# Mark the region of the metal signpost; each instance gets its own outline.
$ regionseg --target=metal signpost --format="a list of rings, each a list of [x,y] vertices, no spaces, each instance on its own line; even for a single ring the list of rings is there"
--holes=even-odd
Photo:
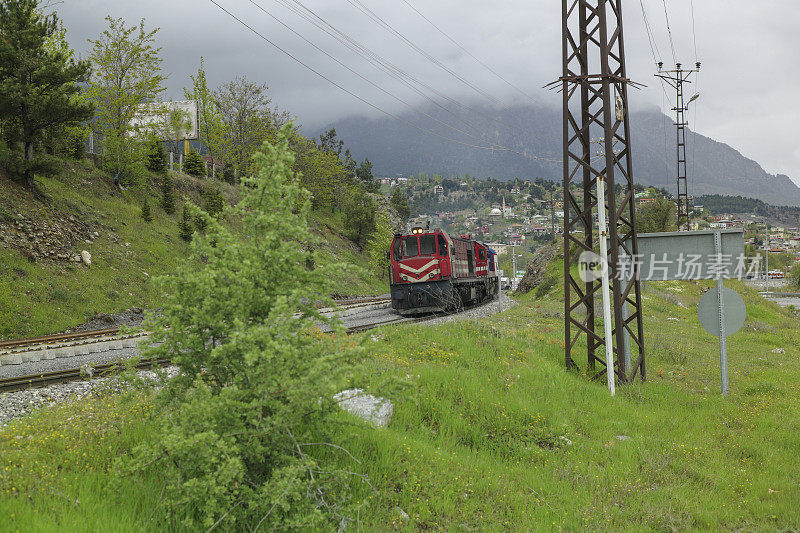
[[[744,302],[736,292],[722,285],[725,278],[742,278],[754,267],[745,263],[743,233],[742,229],[641,234],[638,241],[640,254],[634,258],[627,255],[623,256],[624,261],[637,264],[642,281],[689,280],[716,279],[716,286],[703,297],[698,306],[698,316],[702,326],[710,333],[719,337],[722,395],[728,395],[727,350],[727,337],[740,329],[744,323],[746,312]],[[627,270],[629,277],[634,269],[628,266]],[[630,354],[625,354],[627,360]]]

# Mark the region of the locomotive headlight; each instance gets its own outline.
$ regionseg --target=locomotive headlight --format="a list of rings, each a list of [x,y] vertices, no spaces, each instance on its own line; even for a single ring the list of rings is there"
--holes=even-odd
[[[435,274],[432,272],[429,274],[430,279],[431,278],[433,278]]]

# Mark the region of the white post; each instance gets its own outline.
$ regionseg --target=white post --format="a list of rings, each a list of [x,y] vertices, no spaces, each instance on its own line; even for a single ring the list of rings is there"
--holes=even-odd
[[[169,156],[169,170],[173,172],[174,155],[173,151],[170,151]]]
[[[721,387],[723,396],[728,396],[728,385],[727,350],[725,324],[724,301],[724,289],[723,278],[719,272],[716,279],[716,285],[718,304],[719,326],[719,343],[721,376]],[[718,260],[721,259],[721,254],[722,250],[721,243],[721,233],[717,231],[714,235],[715,246],[715,250]]]
[[[766,242],[765,247],[765,291],[769,294],[769,260],[768,262],[769,254],[769,247],[770,249],[769,241],[770,237],[769,234],[769,228],[768,224],[764,224],[766,225],[765,239]]]
[[[600,256],[605,263],[601,277],[606,357],[607,382],[609,390],[613,397],[615,394],[615,383],[612,326],[611,323],[611,313],[610,290],[608,256],[606,209],[605,200],[605,191],[604,176],[600,175],[597,180],[598,215],[599,231]]]
[[[183,160],[183,153],[180,153],[179,156],[178,172],[182,172]]]
[[[513,273],[512,290],[516,290],[516,281],[517,269],[515,249],[516,247],[516,242],[512,243],[512,265]]]

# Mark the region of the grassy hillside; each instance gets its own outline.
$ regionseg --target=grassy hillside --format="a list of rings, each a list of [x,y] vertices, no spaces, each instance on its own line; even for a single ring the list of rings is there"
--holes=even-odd
[[[556,292],[542,298],[522,297],[518,306],[490,319],[432,326],[410,325],[383,329],[362,335],[371,356],[353,377],[353,384],[391,398],[396,404],[394,418],[386,430],[345,423],[339,441],[357,461],[333,448],[323,447],[316,453],[330,453],[344,468],[368,476],[375,490],[354,481],[357,499],[364,504],[357,519],[366,531],[405,530],[792,530],[800,529],[800,446],[798,388],[800,381],[799,320],[738,284],[733,285],[748,305],[748,320],[742,331],[729,338],[730,398],[720,397],[717,340],[700,329],[694,308],[706,283],[665,282],[649,284],[644,296],[649,381],[618,388],[618,396],[611,398],[603,384],[563,369],[563,307]],[[80,529],[159,530],[165,527],[151,510],[163,483],[156,479],[131,481],[120,487],[110,485],[109,465],[135,443],[151,435],[155,416],[147,393],[45,411],[0,431],[0,488],[0,529]]]
[[[148,223],[140,217],[144,194],[141,190],[121,191],[113,186],[111,178],[88,162],[65,162],[63,173],[53,178],[40,180],[48,201],[42,202],[14,183],[0,176],[0,238],[20,237],[26,224],[35,224],[32,236],[44,232],[43,240],[57,241],[68,249],[70,257],[84,249],[92,254],[92,267],[67,260],[32,259],[30,251],[0,239],[0,339],[34,336],[61,331],[88,320],[97,312],[111,313],[134,306],[152,308],[159,306],[159,295],[152,282],[153,277],[171,272],[178,268],[188,249],[188,244],[179,238],[178,229],[182,196],[199,203],[200,191],[210,182],[183,175],[175,175],[175,191],[178,204],[176,215],[168,215],[159,206],[158,177],[151,175],[148,197],[154,220]],[[316,214],[315,223],[325,259],[342,261],[367,268],[366,258],[343,235],[343,224],[334,217],[328,225],[323,224],[324,216]],[[337,285],[342,294],[376,294],[388,291],[383,280],[376,279],[365,270],[357,274],[343,274]],[[236,189],[224,183],[217,183],[223,194],[230,202],[237,196]]]

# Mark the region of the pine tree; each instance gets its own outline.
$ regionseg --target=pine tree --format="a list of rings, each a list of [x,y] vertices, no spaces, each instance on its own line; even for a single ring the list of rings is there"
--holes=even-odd
[[[206,176],[206,167],[204,161],[198,152],[191,150],[184,158],[183,167],[183,171],[191,176],[200,177]]]
[[[221,213],[224,207],[224,199],[218,188],[214,186],[206,189],[203,193],[204,204],[203,206],[205,211],[211,216],[216,217]]]
[[[147,162],[147,168],[152,172],[160,174],[166,173],[167,169],[167,156],[163,144],[159,139],[154,138],[149,141],[148,147]]]
[[[162,179],[161,188],[162,199],[161,200],[161,206],[167,214],[173,214],[175,211],[175,201],[172,178],[167,174],[165,174]]]
[[[147,222],[151,222],[153,219],[153,217],[149,203],[148,199],[145,199],[142,206],[141,217]]]
[[[390,204],[404,221],[410,217],[410,209],[405,195],[402,191],[399,186],[394,189],[390,198]]]
[[[192,220],[191,214],[188,206],[184,204],[182,218],[179,224],[179,235],[181,239],[188,242],[192,240],[193,231]]]
[[[12,152],[13,161],[7,161],[7,166],[29,189],[34,187],[34,173],[45,174],[56,170],[34,154],[34,146],[47,130],[56,131],[57,127],[75,125],[93,116],[93,105],[75,97],[81,91],[78,83],[88,80],[90,69],[89,61],[74,61],[62,50],[49,51],[45,45],[58,29],[58,20],[55,14],[44,16],[39,12],[38,0],[0,0],[0,121],[3,125],[1,132],[4,140],[10,148],[20,143],[23,149],[22,155]]]
[[[293,524],[314,524],[317,529],[335,529],[345,516],[349,522],[358,512],[355,489],[350,489],[352,473],[336,468],[329,457],[304,451],[301,443],[332,442],[338,408],[332,395],[345,386],[349,364],[359,352],[336,337],[314,334],[320,324],[332,323],[315,306],[321,295],[330,294],[333,276],[346,265],[319,264],[311,271],[304,267],[313,256],[302,244],[314,241],[308,224],[309,196],[293,170],[294,158],[288,143],[289,127],[282,128],[274,145],[265,142],[254,158],[254,176],[242,176],[241,201],[229,211],[248,231],[234,233],[201,210],[193,209],[208,222],[208,234],[194,239],[185,267],[162,279],[163,309],[148,325],[154,339],[143,357],[170,358],[181,372],[166,385],[163,424],[158,435],[121,460],[123,476],[158,474],[166,480],[162,501],[165,516],[181,515],[181,527],[192,530],[213,528],[274,530]],[[281,512],[272,512],[277,501]]]

